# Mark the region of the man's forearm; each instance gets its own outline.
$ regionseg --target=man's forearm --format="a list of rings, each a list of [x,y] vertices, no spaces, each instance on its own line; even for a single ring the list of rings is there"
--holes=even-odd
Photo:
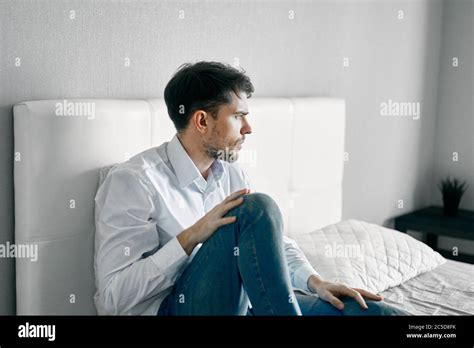
[[[307,284],[308,287],[311,291],[316,293],[316,288],[322,281],[323,283],[323,278],[322,278],[319,276],[315,275],[311,275],[308,279]]]
[[[177,239],[185,251],[188,256],[191,254],[194,248],[194,247],[198,244],[194,241],[192,228],[188,228],[177,235]]]

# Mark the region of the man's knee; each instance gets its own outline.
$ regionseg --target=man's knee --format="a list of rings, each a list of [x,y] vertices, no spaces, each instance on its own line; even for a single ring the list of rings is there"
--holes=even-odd
[[[244,202],[242,203],[242,207],[246,212],[251,213],[257,213],[262,211],[269,214],[281,214],[278,206],[276,202],[267,194],[258,192],[259,193],[251,193],[244,196]]]
[[[263,193],[251,193],[244,196],[244,202],[227,213],[228,216],[236,215],[238,223],[242,229],[241,231],[246,230],[245,227],[251,225],[259,231],[272,232],[279,234],[283,234],[283,219],[277,203],[268,195]]]

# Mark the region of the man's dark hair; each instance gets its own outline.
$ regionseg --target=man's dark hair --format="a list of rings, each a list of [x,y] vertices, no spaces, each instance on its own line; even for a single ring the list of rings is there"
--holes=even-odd
[[[202,61],[193,64],[187,63],[180,66],[165,88],[164,97],[167,107],[169,116],[173,122],[178,132],[184,131],[187,127],[191,116],[197,110],[203,110],[210,113],[216,119],[220,105],[232,103],[232,93],[246,92],[248,98],[250,98],[254,88],[248,76],[246,75],[244,70],[239,70],[229,65],[218,62],[210,62]]]

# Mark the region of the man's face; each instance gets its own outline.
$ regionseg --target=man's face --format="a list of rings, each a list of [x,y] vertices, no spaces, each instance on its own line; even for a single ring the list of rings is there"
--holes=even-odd
[[[232,92],[232,103],[221,106],[216,119],[210,117],[209,124],[209,132],[207,132],[203,139],[204,150],[209,157],[232,162],[238,159],[238,154],[246,135],[251,133],[251,127],[247,120],[248,108],[247,101],[247,97],[245,93],[241,92],[238,97]]]

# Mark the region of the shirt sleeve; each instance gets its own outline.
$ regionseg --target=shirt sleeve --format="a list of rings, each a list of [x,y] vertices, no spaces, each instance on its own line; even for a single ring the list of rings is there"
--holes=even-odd
[[[286,258],[293,287],[307,291],[311,292],[307,285],[308,280],[311,275],[319,275],[309,262],[303,252],[294,240],[286,236],[283,236],[284,249]]]
[[[291,282],[293,287],[296,288],[311,292],[307,285],[307,281],[311,275],[315,275],[319,276],[319,274],[311,265],[302,251],[294,240],[286,236],[283,236],[283,242],[286,259],[289,270]],[[247,187],[251,188],[251,192],[256,192],[254,187],[250,181],[249,177],[245,171],[242,169],[242,175]]]
[[[96,204],[95,213],[96,220],[95,253],[95,271],[97,291],[96,295],[105,314],[133,314],[132,309],[136,306],[174,285],[189,257],[175,237],[159,248],[160,242],[156,228],[156,208],[151,185],[133,171],[128,169],[118,169],[108,174],[97,193],[95,200]]]

